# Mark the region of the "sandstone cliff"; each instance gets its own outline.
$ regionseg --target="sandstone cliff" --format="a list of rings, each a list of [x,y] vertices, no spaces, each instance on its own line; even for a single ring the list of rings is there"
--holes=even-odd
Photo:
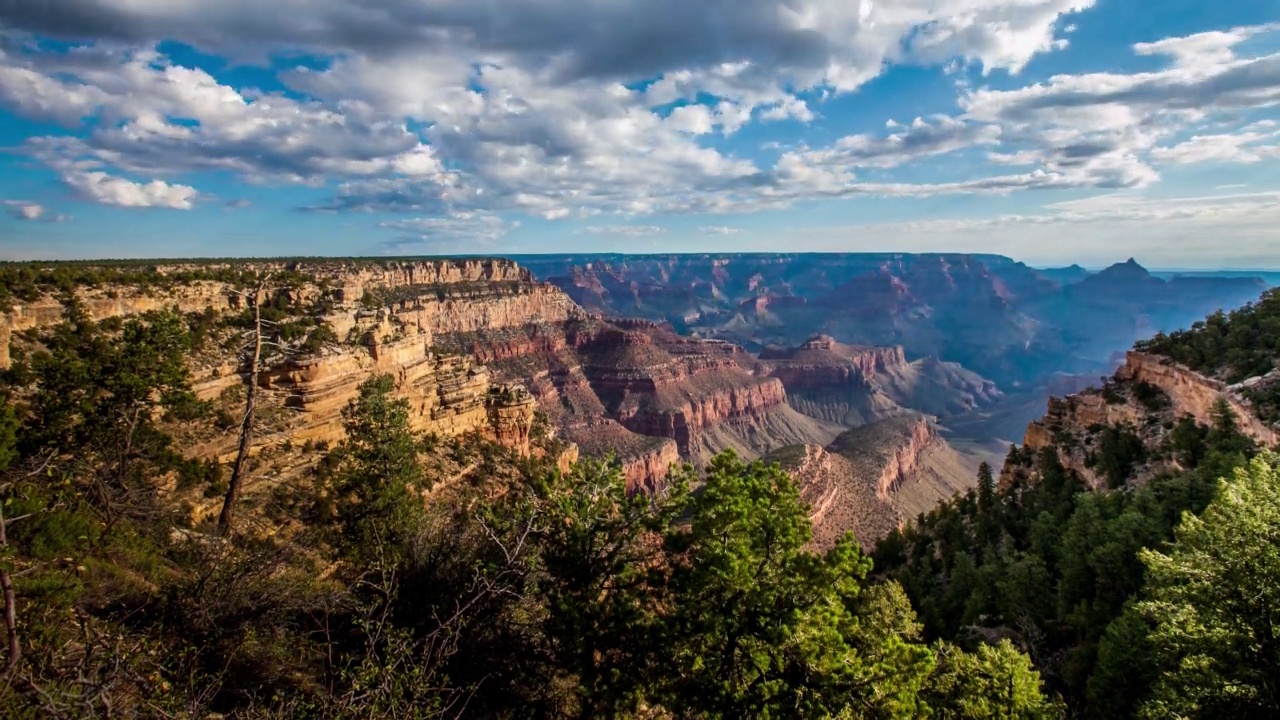
[[[1219,401],[1225,400],[1236,416],[1242,430],[1263,445],[1274,446],[1280,439],[1277,429],[1259,419],[1251,403],[1242,394],[1245,384],[1229,386],[1222,382],[1196,373],[1166,358],[1138,352],[1129,352],[1125,363],[1116,374],[1117,380],[1148,383],[1162,390],[1169,397],[1175,415],[1190,415],[1203,424],[1211,424],[1213,411]]]
[[[779,461],[798,480],[803,498],[810,503],[815,546],[827,547],[849,530],[867,547],[894,528],[959,492],[974,486],[980,458],[959,453],[946,442],[928,418],[916,415],[891,418],[846,432],[825,448],[814,446],[787,449],[768,456]]]
[[[544,321],[561,321],[581,311],[556,288],[532,282],[527,272],[511,262],[499,260],[450,260],[378,263],[335,261],[295,263],[253,263],[246,266],[270,277],[262,302],[331,327],[340,341],[329,343],[314,355],[275,357],[260,378],[265,409],[275,409],[271,432],[260,433],[255,448],[287,442],[335,442],[343,436],[341,411],[357,396],[360,383],[377,373],[394,376],[398,393],[410,401],[415,428],[449,437],[478,431],[525,454],[529,451],[529,432],[537,401],[522,388],[493,382],[487,369],[468,356],[434,352],[432,342],[438,334],[481,329],[500,329]],[[231,282],[203,280],[140,288],[122,284],[78,290],[77,299],[95,321],[164,309],[220,316],[246,307],[246,288]],[[248,370],[232,345],[208,344],[194,360],[194,386],[201,399],[218,400],[233,414]],[[11,332],[47,327],[62,321],[63,309],[58,299],[50,296],[16,307],[4,316],[0,340],[12,340]],[[234,432],[203,439],[192,447],[197,456],[218,458],[234,451]],[[194,266],[178,265],[156,268],[159,276],[189,272]]]
[[[1061,463],[1092,487],[1101,487],[1105,482],[1091,460],[1097,444],[1096,437],[1102,428],[1112,426],[1130,428],[1148,445],[1155,445],[1177,418],[1189,416],[1202,425],[1212,425],[1215,408],[1224,401],[1234,414],[1238,428],[1263,446],[1275,446],[1280,439],[1280,432],[1260,419],[1243,392],[1247,384],[1232,386],[1197,373],[1166,358],[1139,352],[1129,352],[1124,363],[1104,388],[1089,388],[1079,393],[1050,399],[1044,416],[1027,427],[1023,442],[1026,449],[1036,452],[1055,446]],[[1155,394],[1154,407],[1150,398],[1144,403],[1138,396],[1141,387],[1147,395]],[[1005,471],[1000,482],[1009,483],[1013,477]],[[1157,470],[1150,467],[1147,472],[1138,474],[1140,479]]]
[[[954,364],[927,357],[908,363],[901,347],[872,347],[844,345],[825,335],[817,335],[795,348],[770,347],[761,352],[759,360],[765,372],[783,382],[791,406],[809,416],[850,427],[910,411],[917,411],[942,417],[961,414],[995,403],[1002,395],[994,384]]]

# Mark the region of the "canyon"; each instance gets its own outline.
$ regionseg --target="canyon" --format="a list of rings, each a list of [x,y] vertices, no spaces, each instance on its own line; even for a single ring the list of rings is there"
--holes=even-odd
[[[74,300],[88,318],[99,322],[167,309],[192,317],[218,318],[225,324],[219,343],[207,343],[192,357],[193,383],[198,397],[234,417],[250,371],[236,341],[253,292],[261,306],[283,308],[279,323],[301,320],[330,329],[329,340],[311,352],[288,352],[269,361],[258,375],[263,428],[250,452],[256,455],[294,445],[327,446],[343,439],[342,412],[358,394],[361,383],[375,375],[391,375],[398,394],[409,402],[415,429],[449,438],[477,433],[527,454],[536,413],[546,414],[550,431],[563,442],[565,457],[615,455],[633,491],[660,489],[670,466],[686,461],[698,464],[729,448],[750,460],[784,445],[825,445],[856,424],[905,412],[918,376],[928,375],[922,363],[907,363],[901,348],[846,348],[820,337],[796,349],[777,348],[758,357],[729,341],[681,336],[667,323],[590,313],[554,285],[534,281],[528,270],[503,260],[252,263],[255,273],[270,278],[261,289],[210,280],[78,288]],[[0,323],[11,342],[5,345],[4,365],[8,367],[10,343],[28,354],[39,331],[63,320],[67,299],[51,293],[8,309]],[[227,463],[235,454],[236,433],[229,427],[220,433],[190,439],[191,455]],[[852,406],[875,408],[864,415],[840,413],[814,399],[838,393]],[[193,272],[194,266],[174,265],[154,268],[159,278]]]
[[[753,352],[800,345],[817,334],[851,346],[901,347],[910,360],[932,357],[996,381],[1003,398],[949,424],[969,439],[1017,440],[1026,424],[1041,414],[1047,399],[1067,385],[1087,385],[1113,372],[1134,342],[1160,331],[1185,327],[1211,313],[1236,308],[1256,298],[1267,285],[1262,279],[1237,273],[1218,276],[1163,274],[1159,278],[1131,260],[1093,273],[1080,267],[1044,271],[998,255],[865,253],[777,254],[730,253],[687,255],[558,255],[514,256],[536,276],[559,287],[588,311],[669,322],[683,335],[732,341]]]
[[[77,287],[74,298],[87,317],[99,321],[170,309],[193,318],[217,318],[221,329],[191,357],[197,396],[234,418],[250,373],[239,344],[252,288],[238,281],[204,279],[213,271],[246,271],[268,278],[257,299],[283,313],[279,320],[332,331],[304,353],[299,344],[270,360],[259,375],[262,428],[250,452],[258,456],[329,446],[343,439],[342,413],[372,375],[391,375],[418,431],[447,438],[476,434],[527,456],[554,438],[561,468],[581,456],[617,458],[631,492],[659,492],[673,464],[701,464],[723,451],[779,461],[792,473],[813,509],[816,545],[827,545],[849,530],[867,544],[973,482],[980,461],[998,465],[1009,427],[1021,421],[1027,448],[1038,449],[1072,428],[1138,420],[1132,403],[1107,402],[1096,390],[1077,393],[1090,373],[1115,362],[1114,344],[1177,322],[1216,302],[1229,307],[1257,293],[1249,279],[1158,280],[1132,262],[1098,273],[1043,273],[998,256],[778,255],[572,258],[492,259],[355,261],[323,260],[156,265],[145,283]],[[1168,394],[1176,411],[1205,420],[1219,396],[1245,410],[1245,395],[1156,358],[1130,353],[1117,382],[1152,384]],[[22,360],[37,344],[36,335],[64,318],[66,297],[47,292],[0,315],[0,368]],[[236,453],[233,423],[219,432],[181,438],[190,456],[225,463]],[[1084,339],[1080,326],[1104,316],[1094,340]],[[1065,461],[1097,483],[1083,456]],[[1257,438],[1275,440],[1275,428],[1250,426]],[[1038,422],[1050,392],[1064,391]],[[281,463],[302,466],[319,458],[315,454]],[[1082,310],[1083,321],[1061,310],[1063,304]]]
[[[981,458],[960,453],[946,441],[931,418],[917,414],[903,414],[848,430],[827,446],[809,445],[780,448],[767,457],[780,463],[797,481],[803,499],[811,506],[815,548],[827,548],[849,531],[863,547],[869,547],[893,530],[955,494],[973,487]]]

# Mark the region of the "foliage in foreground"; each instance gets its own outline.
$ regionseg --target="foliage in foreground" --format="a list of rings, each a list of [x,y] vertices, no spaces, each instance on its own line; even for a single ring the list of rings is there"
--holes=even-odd
[[[1138,439],[1129,429],[1099,428],[1095,464],[1110,488],[1091,492],[1075,474],[1062,466],[1056,446],[1045,447],[1037,456],[1015,448],[1007,461],[1009,483],[998,489],[987,475],[976,490],[941,505],[905,531],[894,533],[879,544],[874,555],[887,576],[903,584],[926,627],[926,637],[962,642],[984,637],[1014,637],[1026,648],[1051,690],[1063,696],[1075,714],[1104,718],[1132,716],[1162,672],[1150,647],[1149,624],[1132,606],[1143,597],[1146,574],[1142,553],[1168,544],[1183,515],[1202,513],[1215,496],[1220,478],[1245,465],[1257,449],[1238,430],[1230,410],[1220,406],[1214,428],[1201,427],[1187,417],[1174,424],[1162,446],[1149,452],[1161,455],[1173,467],[1136,487],[1128,485],[1138,468],[1128,443],[1111,441],[1123,435]]]
[[[183,323],[165,312],[113,325],[94,323],[71,309],[68,322],[47,335],[21,378],[11,375],[0,410],[0,584],[13,587],[0,682],[0,716],[23,718],[115,716],[202,717],[214,712],[236,717],[839,717],[1052,717],[1065,711],[1050,695],[1061,693],[1075,712],[1102,717],[1237,717],[1275,714],[1277,657],[1271,618],[1280,581],[1280,491],[1274,457],[1261,458],[1224,411],[1210,429],[1185,420],[1171,426],[1163,453],[1179,469],[1131,486],[1138,462],[1126,430],[1115,430],[1093,459],[1114,489],[1088,493],[1053,453],[1011,453],[1013,466],[1035,470],[998,489],[988,467],[975,491],[952,501],[876,549],[883,578],[850,537],[823,554],[811,551],[809,518],[792,479],[777,467],[720,455],[701,473],[685,467],[658,496],[629,495],[617,466],[584,460],[567,473],[478,439],[439,441],[411,432],[408,409],[388,378],[371,378],[345,415],[348,440],[329,455],[290,532],[218,536],[211,525],[185,527],[166,492],[176,476],[202,476],[172,448],[166,423],[208,421],[190,392],[183,358],[192,340]],[[482,470],[465,482],[440,483],[427,461],[447,454]]]
[[[95,324],[72,308],[67,323],[44,337],[22,384],[11,385],[0,417],[0,491],[4,513],[4,579],[13,581],[15,620],[0,692],[0,713],[7,717],[202,716],[212,711],[242,717],[823,717],[1024,716],[1052,714],[1035,669],[1008,643],[967,653],[952,645],[927,646],[902,588],[868,581],[871,563],[850,537],[826,553],[811,552],[808,514],[790,477],[777,467],[721,455],[702,474],[685,467],[660,496],[629,495],[618,466],[584,460],[566,474],[479,439],[444,443],[417,435],[389,377],[372,378],[345,414],[348,439],[323,462],[312,500],[292,532],[220,536],[211,524],[185,528],[165,489],[188,468],[164,430],[169,421],[207,422],[191,393],[183,360],[191,340],[181,320],[164,312],[113,326]],[[442,487],[425,469],[432,454],[476,452],[490,472]]]

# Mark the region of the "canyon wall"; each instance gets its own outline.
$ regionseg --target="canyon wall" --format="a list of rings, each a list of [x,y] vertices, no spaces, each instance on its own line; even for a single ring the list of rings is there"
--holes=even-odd
[[[1167,358],[1139,352],[1130,352],[1116,376],[1118,380],[1149,383],[1161,389],[1169,397],[1175,415],[1190,415],[1203,424],[1211,424],[1214,410],[1218,402],[1225,400],[1234,412],[1240,429],[1262,444],[1273,447],[1280,439],[1277,429],[1268,425],[1257,417],[1250,402],[1240,392],[1242,386],[1229,386],[1217,380],[1203,376]]]
[[[359,394],[359,385],[376,373],[393,376],[397,394],[410,402],[412,424],[420,431],[447,436],[478,432],[527,455],[536,400],[519,385],[494,382],[487,368],[467,355],[435,352],[432,343],[437,334],[496,330],[533,323],[562,321],[582,312],[555,287],[533,283],[528,272],[507,260],[450,260],[383,263],[324,261],[297,263],[252,263],[253,270],[279,278],[264,287],[263,302],[282,300],[291,308],[323,307],[317,319],[329,325],[340,339],[307,356],[272,359],[259,377],[264,408],[278,407],[286,420],[257,438],[256,448],[282,441],[337,443],[344,435],[342,412]],[[227,282],[197,280],[165,287],[119,284],[78,290],[77,299],[95,321],[171,308],[181,313],[234,312],[246,307],[245,290]],[[225,399],[234,409],[249,372],[238,352],[207,346],[193,361],[193,385],[199,397],[211,401]],[[16,306],[0,322],[5,361],[13,332],[52,326],[62,321],[63,307],[56,297],[47,295],[34,302]],[[206,438],[192,449],[198,457],[223,457],[234,451],[235,433],[225,433],[220,438]],[[187,272],[197,266],[177,265],[158,268],[159,274]],[[205,273],[216,266],[198,266]]]
[[[850,530],[865,548],[920,513],[930,510],[938,503],[975,485],[979,458],[963,455],[950,446],[927,417],[917,415],[894,417],[848,431],[824,448],[816,446],[784,449],[767,457],[779,461],[798,482],[803,499],[810,504],[815,547],[828,547]]]
[[[924,462],[926,451],[940,439],[932,424],[924,418],[920,418],[910,426],[908,433],[901,441],[889,448],[888,456],[880,474],[876,479],[875,487],[877,496],[884,500],[888,500],[919,471]]]
[[[1050,399],[1044,416],[1028,425],[1023,442],[1025,449],[1038,452],[1047,447],[1055,447],[1062,466],[1078,475],[1090,488],[1104,487],[1105,479],[1091,461],[1099,430],[1108,426],[1130,427],[1148,446],[1158,446],[1164,433],[1178,418],[1190,416],[1203,425],[1213,425],[1215,409],[1224,400],[1233,413],[1239,430],[1264,446],[1275,446],[1280,439],[1280,432],[1260,419],[1242,392],[1248,383],[1234,387],[1193,371],[1167,358],[1135,351],[1127,354],[1125,362],[1105,389],[1089,388],[1079,393]],[[1135,389],[1140,382],[1158,389],[1167,401],[1165,405],[1150,407],[1138,400]],[[1002,485],[1012,482],[1018,469],[1006,468],[1001,475]],[[1141,482],[1160,469],[1156,466],[1138,473],[1136,482]]]

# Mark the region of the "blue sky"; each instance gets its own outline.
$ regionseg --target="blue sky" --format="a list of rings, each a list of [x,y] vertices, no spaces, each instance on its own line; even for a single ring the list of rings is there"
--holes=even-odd
[[[386,0],[375,4],[346,0],[60,0],[0,5],[0,258],[48,258],[741,251],[962,251],[1003,253],[1033,263],[1103,265],[1133,256],[1153,268],[1280,268],[1280,0],[1161,0],[1039,0]]]

